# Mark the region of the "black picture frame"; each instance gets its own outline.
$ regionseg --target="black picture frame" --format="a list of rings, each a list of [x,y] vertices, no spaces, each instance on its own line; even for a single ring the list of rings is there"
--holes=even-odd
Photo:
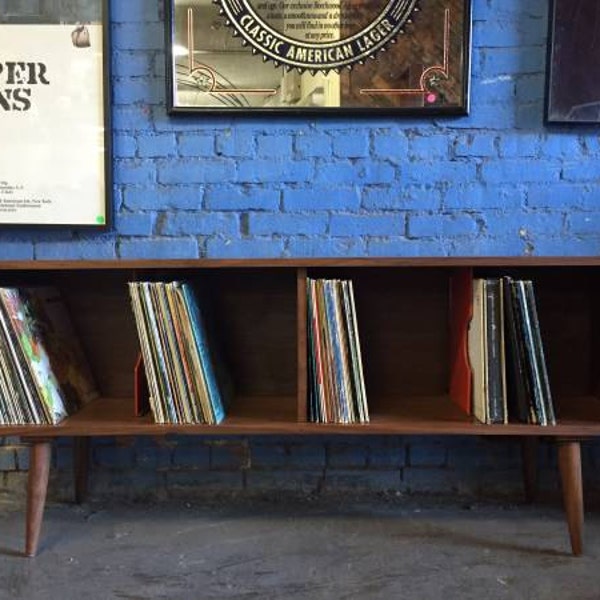
[[[64,228],[104,231],[112,226],[112,166],[110,92],[110,33],[109,0],[31,0],[27,2],[0,0],[0,138],[12,140],[10,152],[0,153],[0,228]]]
[[[203,112],[207,113],[280,114],[293,115],[388,114],[410,116],[456,116],[468,114],[470,82],[471,0],[275,0],[165,0],[167,107],[170,114]]]
[[[558,124],[600,124],[600,79],[596,75],[600,67],[600,2],[596,0],[551,0],[549,15],[547,67],[544,120],[547,125]]]

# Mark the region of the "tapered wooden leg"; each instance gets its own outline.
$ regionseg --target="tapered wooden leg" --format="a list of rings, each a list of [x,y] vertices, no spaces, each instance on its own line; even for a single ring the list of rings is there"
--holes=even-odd
[[[573,554],[577,556],[583,553],[583,526],[584,516],[580,441],[559,441],[558,448],[558,455],[563,497]]]
[[[88,437],[75,437],[73,450],[74,454],[74,469],[75,491],[75,499],[76,503],[81,504],[87,498],[89,475],[88,477],[89,467],[89,462],[90,442]]]
[[[48,485],[51,455],[51,441],[33,441],[30,450],[30,461],[28,477],[27,496],[26,537],[25,554],[30,557],[34,557],[37,553]]]
[[[538,439],[534,437],[525,436],[521,438],[522,466],[524,487],[526,502],[533,503],[537,497],[538,483],[537,455],[538,449]]]

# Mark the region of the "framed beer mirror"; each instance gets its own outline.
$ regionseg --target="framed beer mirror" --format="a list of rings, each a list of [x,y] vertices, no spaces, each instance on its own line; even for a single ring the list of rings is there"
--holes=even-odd
[[[380,112],[410,115],[459,115],[468,113],[471,11],[470,0],[167,0],[167,95],[169,112],[313,112],[339,114],[345,112]]]

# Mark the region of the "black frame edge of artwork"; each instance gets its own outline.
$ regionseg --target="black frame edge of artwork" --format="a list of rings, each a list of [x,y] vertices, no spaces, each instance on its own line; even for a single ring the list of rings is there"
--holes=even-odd
[[[590,89],[594,84],[594,78],[589,75],[600,67],[600,55],[591,51],[587,43],[591,37],[585,33],[585,27],[595,27],[600,35],[600,2],[596,0],[550,0],[548,23],[548,34],[544,112],[544,122],[547,126],[562,125],[592,126],[600,123],[600,85]],[[584,31],[577,23],[583,25]]]
[[[25,228],[39,230],[68,229],[102,233],[110,229],[113,225],[114,213],[112,203],[113,198],[112,135],[111,100],[111,45],[109,0],[93,0],[97,5],[96,9],[100,15],[101,35],[101,42],[99,46],[102,52],[101,63],[102,75],[101,94],[97,95],[98,105],[102,110],[101,119],[97,122],[102,129],[102,169],[98,169],[98,182],[100,194],[96,196],[97,200],[102,203],[101,209],[103,213],[97,215],[95,219],[85,222],[78,220],[37,221],[34,217],[27,221],[7,220],[0,214],[0,229],[21,229]],[[54,24],[65,24],[65,20],[52,17],[47,21],[47,16],[38,18],[34,15],[6,15],[0,21],[0,25],[21,24],[35,25]],[[84,28],[90,22],[86,19],[69,21],[72,26]],[[4,191],[2,187],[5,178],[4,174],[0,172],[0,193]],[[0,208],[3,200],[0,196]],[[76,45],[75,38],[72,45]],[[74,30],[71,36],[76,35]],[[83,196],[85,189],[81,190]]]
[[[177,100],[178,91],[176,49],[182,51],[176,39],[177,20],[181,21],[183,15],[174,13],[179,0],[165,0],[166,78],[167,110],[171,115],[204,114],[284,115],[291,118],[304,115],[323,116],[351,116],[456,117],[469,115],[470,105],[470,72],[471,66],[472,0],[433,0],[436,10],[445,12],[445,21],[439,22],[443,37],[443,64],[435,64],[428,68],[421,64],[421,82],[427,77],[440,79],[440,74],[449,81],[448,55],[451,48],[460,57],[458,68],[459,80],[450,82],[460,101],[450,104],[427,104],[424,98],[427,91],[423,83],[418,89],[386,90],[391,98],[391,92],[419,92],[422,97],[422,106],[404,105],[386,101],[379,105],[348,105],[344,104],[316,106],[310,105],[243,105],[230,95],[226,101],[222,100],[232,79],[223,76],[210,65],[197,65],[193,50],[197,48],[194,41],[183,47],[183,62],[188,61],[186,76],[196,72],[205,76],[202,93],[217,96],[223,104],[212,102],[183,103]],[[238,55],[244,61],[254,60],[257,69],[269,69],[282,73],[279,90],[283,90],[283,79],[286,73],[317,76],[339,74],[340,78],[350,78],[354,71],[362,69],[364,65],[377,64],[380,57],[399,46],[396,42],[407,38],[417,19],[422,16],[422,0],[392,0],[377,18],[360,30],[376,38],[392,29],[386,11],[395,6],[396,15],[404,5],[406,13],[403,24],[390,33],[386,47],[381,42],[381,47],[370,55],[366,52],[362,61],[358,61],[361,46],[359,33],[352,36],[357,39],[354,48],[343,44],[344,38],[329,45],[337,44],[336,51],[348,53],[347,62],[355,60],[354,64],[332,65],[319,45],[296,39],[277,30],[269,21],[266,7],[285,4],[245,0],[216,0],[212,25],[228,33],[227,50],[196,50],[195,54],[215,54],[218,61],[223,61],[228,53]],[[451,7],[459,6],[462,14],[458,27],[460,34],[452,37],[448,16]],[[274,49],[279,45],[288,51],[277,54],[264,44],[253,43],[252,34],[256,38],[268,39]],[[189,11],[187,17],[187,42],[199,23],[197,19],[190,25]],[[304,62],[285,62],[290,55],[296,60],[302,50],[306,51]],[[187,0],[181,0],[182,10],[190,11]],[[316,56],[326,63],[307,63]],[[376,95],[376,90],[361,90],[359,94],[372,92]],[[238,45],[237,51],[230,48],[234,43]],[[405,67],[407,71],[413,68],[411,64]],[[301,23],[305,30],[309,24]],[[342,6],[346,0],[338,0]]]
[[[98,226],[98,229],[106,230],[112,227],[113,223],[113,204],[112,199],[113,179],[112,175],[113,171],[112,137],[113,133],[112,129],[111,90],[111,25],[109,9],[109,4],[110,0],[102,0],[103,47],[103,93],[104,147],[105,209],[105,222],[103,226]]]

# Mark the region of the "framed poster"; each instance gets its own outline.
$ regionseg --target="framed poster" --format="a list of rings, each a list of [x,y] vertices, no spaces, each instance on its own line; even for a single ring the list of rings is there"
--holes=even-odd
[[[550,16],[545,119],[547,124],[558,123],[600,123],[600,79],[596,76],[600,69],[600,2],[596,0],[553,0],[550,12]]]
[[[3,141],[3,150],[0,154],[0,226],[51,226],[105,228],[110,220],[109,200],[110,178],[108,87],[108,0],[0,0],[0,137]]]
[[[469,102],[470,25],[471,15],[470,0],[167,0],[167,97],[170,112],[212,111],[222,112],[311,112],[338,114],[342,112],[367,113],[382,112],[411,115],[467,114]]]

